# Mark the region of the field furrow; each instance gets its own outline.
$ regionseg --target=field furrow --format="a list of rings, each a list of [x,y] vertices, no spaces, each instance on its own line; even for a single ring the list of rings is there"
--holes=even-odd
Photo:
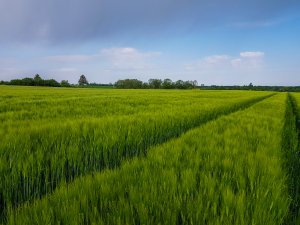
[[[300,173],[299,175],[300,167],[300,149],[299,145],[300,135],[300,94],[295,93],[293,94],[289,94],[289,103],[287,106],[288,109],[286,115],[286,123],[284,135],[284,142],[283,149],[285,150],[286,160],[286,168],[288,172],[288,180],[289,190],[290,196],[292,201],[290,205],[290,211],[289,215],[284,223],[289,225],[296,224],[300,224]]]
[[[288,99],[286,94],[277,94],[248,108],[217,119],[190,131],[178,138],[150,149],[146,157],[136,157],[129,161],[123,163],[120,168],[106,170],[75,179],[71,184],[64,184],[53,193],[31,203],[27,203],[15,210],[11,209],[8,214],[7,224],[152,224],[256,224],[268,225],[283,224],[289,213],[290,200],[285,158],[286,152],[282,149],[285,143],[283,134],[287,126],[286,120]]]

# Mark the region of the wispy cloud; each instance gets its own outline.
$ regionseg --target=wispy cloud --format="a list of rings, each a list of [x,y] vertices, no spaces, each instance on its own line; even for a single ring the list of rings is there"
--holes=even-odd
[[[78,54],[74,55],[60,55],[50,56],[44,57],[44,60],[53,62],[70,63],[77,63],[86,62],[94,59],[99,55],[91,55]]]
[[[63,68],[59,68],[55,70],[52,71],[57,72],[67,73],[71,72],[74,73],[72,72],[77,72],[77,69],[76,68],[72,68],[67,67]]]
[[[238,69],[258,69],[262,67],[263,66],[265,53],[260,51],[249,51],[245,52],[241,52],[239,58],[235,58],[231,60],[231,65],[232,63],[233,68]]]
[[[264,57],[265,53],[263,52],[258,51],[252,52],[249,51],[245,52],[241,52],[240,55],[242,58],[260,58]]]
[[[7,1],[1,1],[0,14],[0,29],[1,33],[0,40],[8,42],[16,41],[22,43],[26,42],[33,43],[47,41],[54,44],[76,42],[80,42],[96,38],[109,40],[115,37],[119,37],[128,33],[146,37],[153,34],[169,33],[171,29],[176,32],[178,29],[184,32],[193,24],[195,28],[200,28],[211,27],[212,25],[223,26],[227,24],[235,24],[235,26],[245,27],[268,26],[272,24],[272,20],[287,9],[299,8],[299,0],[293,0],[278,1],[270,0],[257,0],[247,1],[231,0],[226,2],[226,4],[220,4],[220,0],[189,0],[188,2],[180,0],[167,0],[163,1],[159,0],[146,1],[134,0],[121,1],[103,0],[99,1],[95,0],[86,1],[82,0],[72,0],[74,1],[60,0],[43,1],[33,0],[11,0]],[[252,22],[254,17],[257,21]]]
[[[109,69],[118,70],[136,70],[149,69],[151,66],[150,60],[154,57],[160,56],[162,54],[159,52],[143,52],[137,49],[129,47],[125,47],[123,48],[115,48],[103,49],[101,52],[101,56],[105,58],[108,62],[111,68]]]
[[[226,55],[214,55],[210,56],[204,57],[203,58],[196,60],[192,61],[191,63],[187,63],[185,66],[187,70],[209,70],[214,69],[223,68],[229,65],[228,62],[230,61],[231,57],[232,56]]]
[[[262,67],[263,65],[265,53],[260,51],[247,51],[245,52],[240,52],[239,57],[236,57],[228,55],[214,55],[201,58],[185,65],[186,70],[190,71],[195,70],[201,71],[205,71],[209,70],[209,71],[237,69],[257,69]]]
[[[226,55],[212,55],[214,56],[209,56],[204,58],[202,61],[204,64],[217,65],[221,63],[223,63],[227,61],[229,58],[230,60],[230,56]]]
[[[103,49],[96,53],[90,54],[61,55],[48,56],[43,58],[44,60],[56,63],[60,63],[64,64],[65,63],[69,64],[80,63],[86,63],[92,61],[105,61],[107,66],[111,69],[143,69],[149,66],[149,60],[162,54],[159,52],[144,52],[132,47],[122,47],[120,48],[109,48]]]

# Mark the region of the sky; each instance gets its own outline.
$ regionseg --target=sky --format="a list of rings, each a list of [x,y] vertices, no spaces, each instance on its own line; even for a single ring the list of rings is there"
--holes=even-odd
[[[251,82],[255,85],[300,85],[300,0],[150,0],[0,0],[0,80],[8,80],[33,76],[38,73],[45,79],[67,80],[71,83],[77,83],[80,75],[84,74],[89,82],[108,83],[128,78],[146,81],[151,78],[179,80],[197,80],[199,84],[212,85],[247,85]]]

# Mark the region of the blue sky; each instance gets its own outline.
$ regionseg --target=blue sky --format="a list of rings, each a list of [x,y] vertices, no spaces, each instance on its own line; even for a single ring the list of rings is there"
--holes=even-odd
[[[119,79],[134,78],[146,81],[150,78],[170,78],[174,80],[197,80],[199,84],[234,85],[242,85],[252,83],[256,85],[300,85],[300,0],[229,0],[225,1],[213,0],[129,0],[125,1],[115,0],[50,0],[46,1],[34,0],[0,0],[0,80],[7,80],[29,76],[39,73],[43,78],[52,78],[76,83],[80,75],[85,74],[89,82],[105,83],[114,82]]]

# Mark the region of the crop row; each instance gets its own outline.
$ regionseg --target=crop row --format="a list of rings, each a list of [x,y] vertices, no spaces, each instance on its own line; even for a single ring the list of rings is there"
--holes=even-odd
[[[14,96],[15,93],[10,90],[4,95],[0,96],[0,129],[4,127],[11,129],[16,129],[20,127],[36,126],[41,124],[56,123],[60,123],[65,120],[74,120],[92,118],[98,118],[106,116],[121,115],[131,115],[146,112],[153,112],[171,108],[178,106],[179,104],[183,107],[197,103],[196,95],[202,98],[206,95],[198,95],[197,92],[192,93],[181,93],[176,92],[172,93],[148,93],[148,94],[122,91],[104,91],[100,92],[87,90],[87,94],[80,89],[76,90],[71,89],[57,91],[52,89],[48,90],[42,89],[37,92],[33,90],[23,90],[24,96],[19,93],[19,96]],[[30,91],[33,94],[29,95]]]
[[[0,208],[3,220],[7,208],[13,208],[26,201],[30,202],[46,194],[51,193],[62,183],[71,181],[76,177],[95,171],[119,166],[123,160],[134,156],[146,154],[148,148],[166,141],[171,138],[175,137],[192,128],[220,116],[248,106],[268,96],[270,93],[248,93],[244,96],[218,101],[214,99],[200,99],[197,104],[193,104],[175,107],[158,112],[146,112],[131,116],[126,115],[98,118],[89,118],[85,120],[67,121],[62,121],[61,124],[49,122],[44,126],[19,127],[16,131],[12,130],[3,135],[0,145]]]
[[[217,104],[222,101],[244,97],[245,98],[249,97],[247,92],[233,92],[229,93],[193,91],[189,92],[169,91],[156,91],[112,90],[68,89],[56,89],[40,88],[32,89],[16,87],[7,87],[0,91],[0,135],[4,136],[11,130],[15,130],[32,127],[41,126],[46,126],[57,123],[61,124],[67,121],[94,119],[109,116],[134,115],[146,112],[176,111],[178,107],[182,108],[189,107],[193,107],[197,110],[201,110],[202,105],[210,105]],[[252,96],[259,95],[251,93]]]
[[[290,202],[285,165],[285,154],[282,150],[283,140],[286,124],[287,103],[288,99],[286,93],[277,95],[260,102],[243,111],[239,111],[210,122],[162,145],[151,148],[146,158],[135,158],[126,162],[118,169],[108,170],[75,179],[71,184],[64,184],[52,194],[31,203],[25,204],[17,210],[10,210],[7,224],[148,224],[258,224],[271,225],[282,224],[288,216]]]

